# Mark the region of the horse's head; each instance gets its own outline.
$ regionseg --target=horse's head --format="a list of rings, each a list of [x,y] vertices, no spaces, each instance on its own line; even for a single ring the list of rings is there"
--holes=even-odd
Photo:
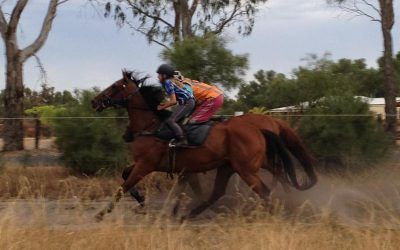
[[[122,72],[123,78],[115,82],[100,93],[91,101],[93,108],[100,112],[105,109],[111,107],[126,106],[129,99],[135,95],[140,91],[140,87],[147,78],[147,77],[138,80],[134,77],[132,72],[124,71]]]

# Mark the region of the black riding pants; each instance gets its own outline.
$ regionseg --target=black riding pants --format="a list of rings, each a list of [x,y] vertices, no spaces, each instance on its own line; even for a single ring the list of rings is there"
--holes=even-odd
[[[181,128],[177,123],[178,121],[187,116],[192,112],[195,106],[195,102],[194,99],[190,99],[184,104],[180,104],[173,112],[170,117],[166,120],[166,124],[171,128],[174,133],[175,137],[179,139],[183,138],[183,132]]]

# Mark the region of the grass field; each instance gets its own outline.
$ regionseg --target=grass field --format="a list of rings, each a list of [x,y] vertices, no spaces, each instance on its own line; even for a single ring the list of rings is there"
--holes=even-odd
[[[107,216],[103,222],[96,222],[93,216],[101,209],[120,182],[119,177],[105,178],[92,178],[71,175],[65,168],[55,166],[39,167],[2,167],[0,174],[0,249],[398,249],[400,245],[400,186],[398,180],[400,176],[400,164],[394,160],[389,164],[357,175],[333,176],[320,176],[320,182],[312,189],[305,192],[292,191],[288,194],[279,189],[274,192],[274,210],[271,215],[246,188],[236,184],[235,179],[230,185],[228,194],[217,204],[196,219],[180,223],[178,218],[170,217],[171,200],[167,192],[175,182],[166,178],[164,174],[157,174],[146,179],[140,188],[148,198],[146,208],[141,208],[127,196],[117,205],[115,211]],[[212,178],[202,175],[203,186],[208,186]],[[186,204],[191,201],[188,197]]]

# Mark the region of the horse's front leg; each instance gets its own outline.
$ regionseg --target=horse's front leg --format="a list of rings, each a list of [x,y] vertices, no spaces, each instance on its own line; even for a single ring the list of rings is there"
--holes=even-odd
[[[123,190],[123,192],[128,192],[132,188],[141,180],[146,176],[155,170],[155,167],[152,165],[154,164],[146,163],[143,161],[139,161],[135,166],[130,173],[128,177],[125,181],[121,186]]]
[[[140,194],[136,187],[132,187],[129,191],[130,195],[143,207],[144,206],[145,198],[145,197]],[[135,164],[133,164],[133,165],[124,169],[122,175],[123,180],[126,181],[131,173],[135,166]]]
[[[198,175],[199,174],[191,173],[186,173],[179,177],[178,184],[175,191],[173,192],[177,195],[177,199],[173,208],[172,214],[175,216],[177,215],[181,205],[183,196],[182,195],[187,185],[189,184],[196,198],[198,198],[202,197],[203,193],[203,192]]]
[[[144,161],[137,163],[130,173],[128,177],[125,181],[117,190],[113,196],[112,200],[109,202],[107,206],[96,215],[96,220],[101,221],[106,213],[110,213],[112,212],[114,208],[116,203],[122,198],[123,194],[127,192],[133,188],[137,183],[150,173],[154,171],[154,167],[150,164],[145,164]]]

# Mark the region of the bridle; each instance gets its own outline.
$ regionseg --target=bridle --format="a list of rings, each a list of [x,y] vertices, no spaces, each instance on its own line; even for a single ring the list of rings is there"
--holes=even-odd
[[[102,105],[105,107],[124,107],[126,108],[129,101],[132,97],[139,93],[140,93],[140,87],[139,85],[145,81],[148,77],[146,77],[137,81],[137,87],[134,91],[130,93],[125,97],[119,99],[115,99],[111,98],[109,94],[104,94],[105,100],[102,101]],[[130,106],[128,107],[131,109],[141,110],[144,111],[153,112],[153,110],[148,107]],[[123,83],[124,88],[129,84],[131,84],[124,78],[123,77],[124,85]]]
[[[121,107],[128,108],[128,104],[131,98],[140,93],[140,84],[141,84],[149,77],[146,77],[141,79],[136,82],[137,88],[130,93],[125,97],[118,99],[114,99],[108,94],[103,94],[105,98],[101,103],[104,107]],[[139,132],[134,133],[134,137],[142,135],[153,135],[155,131],[147,131],[148,129],[153,128],[157,121],[156,119],[153,119],[148,125]],[[142,110],[140,111],[154,112],[154,110],[153,110],[146,105],[146,107],[134,106],[130,105],[128,109]],[[125,78],[123,78],[123,82],[124,82],[123,86],[124,88],[128,85],[133,83],[128,82]]]

